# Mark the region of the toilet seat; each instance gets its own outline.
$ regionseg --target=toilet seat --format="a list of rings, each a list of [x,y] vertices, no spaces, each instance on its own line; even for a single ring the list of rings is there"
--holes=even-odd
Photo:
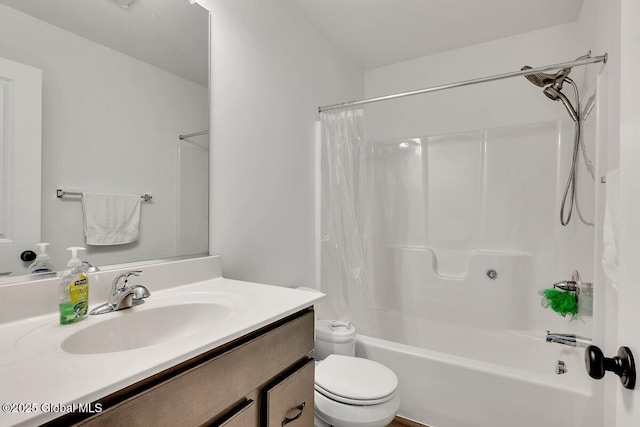
[[[352,399],[338,395],[332,393],[316,385],[315,387],[315,391],[334,401],[345,404],[350,405],[363,406],[367,406],[378,405],[386,402],[393,398],[394,394],[393,393],[383,398],[374,400],[364,400]]]
[[[366,359],[332,354],[316,366],[315,375],[315,390],[326,397],[337,402],[349,405],[365,406],[380,405],[392,399],[396,394],[398,383],[396,375],[387,367],[379,363]]]

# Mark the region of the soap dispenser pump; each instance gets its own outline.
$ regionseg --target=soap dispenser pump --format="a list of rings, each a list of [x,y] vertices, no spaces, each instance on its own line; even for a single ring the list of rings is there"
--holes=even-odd
[[[46,247],[49,243],[42,242],[35,245],[41,249],[34,262],[29,266],[26,273],[30,275],[34,275],[55,274],[55,268],[51,262],[50,257],[46,252]]]
[[[86,250],[82,247],[71,247],[66,250],[70,250],[72,254],[71,258],[67,264],[67,268],[62,274],[59,289],[60,324],[64,324],[75,323],[87,317],[89,293],[89,281],[81,260],[77,256],[78,250]]]

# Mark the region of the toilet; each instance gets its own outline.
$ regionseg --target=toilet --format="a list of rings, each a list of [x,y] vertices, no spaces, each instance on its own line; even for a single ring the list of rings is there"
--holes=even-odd
[[[394,418],[399,407],[398,382],[396,375],[390,369],[375,361],[355,357],[355,328],[347,322],[327,320],[318,320],[316,326],[315,357],[318,361],[315,370],[315,389],[314,394],[315,406],[314,427],[383,427],[388,425]]]

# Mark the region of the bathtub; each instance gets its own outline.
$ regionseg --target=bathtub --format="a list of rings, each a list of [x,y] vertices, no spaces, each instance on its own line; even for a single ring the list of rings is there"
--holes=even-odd
[[[568,427],[601,426],[592,381],[586,374],[583,359],[583,349],[544,342],[545,331],[532,333],[509,330],[490,330],[387,313],[379,313],[382,339],[358,334],[356,344],[356,355],[380,362],[393,370],[398,375],[401,404],[398,415],[434,427]],[[568,372],[560,375],[555,373],[559,359],[564,362]]]

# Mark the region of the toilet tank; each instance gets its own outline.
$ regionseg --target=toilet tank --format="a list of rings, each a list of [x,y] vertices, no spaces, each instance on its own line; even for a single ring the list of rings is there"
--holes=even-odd
[[[315,328],[316,335],[315,344],[315,358],[321,360],[332,354],[336,354],[355,357],[355,342],[356,332],[355,327],[348,322],[333,320],[317,320]]]

